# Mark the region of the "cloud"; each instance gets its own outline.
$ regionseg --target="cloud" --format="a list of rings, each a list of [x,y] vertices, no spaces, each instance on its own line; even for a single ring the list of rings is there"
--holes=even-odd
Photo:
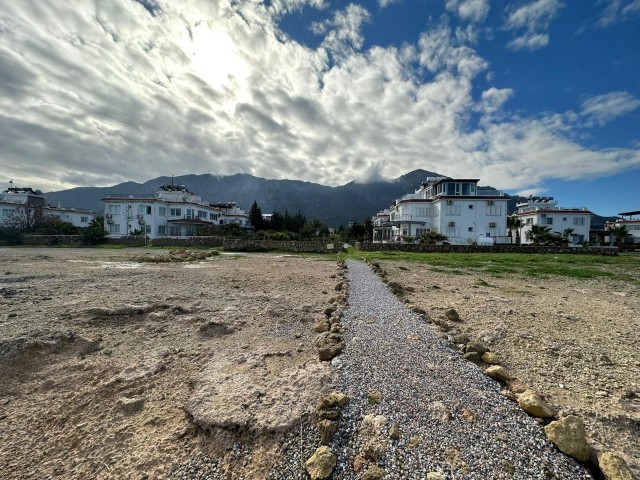
[[[588,119],[589,124],[603,125],[640,107],[640,100],[636,98],[628,92],[621,91],[618,91],[591,97],[583,101],[581,107],[582,107],[581,114]]]
[[[350,4],[343,10],[337,11],[332,19],[321,22],[314,22],[311,27],[313,32],[317,34],[326,34],[321,46],[330,52],[336,58],[343,58],[362,48],[364,38],[361,31],[363,24],[369,22],[371,18],[370,14],[364,7],[354,4]]]
[[[489,2],[488,0],[446,0],[445,6],[447,10],[454,12],[463,20],[473,22],[482,22],[486,19],[490,9]]]
[[[516,50],[523,49],[534,50],[545,47],[549,44],[549,37],[546,32],[550,24],[564,5],[558,0],[534,0],[524,5],[514,8],[508,9],[508,16],[503,26],[503,29],[516,32],[525,30],[514,39],[507,44],[507,47]]]
[[[640,0],[600,0],[598,4],[607,4],[596,23],[596,27],[601,28],[605,28],[615,24],[630,20],[635,16],[640,15]]]
[[[385,47],[365,47],[362,26],[372,19],[365,9],[355,4],[328,14],[329,20],[315,26],[324,36],[320,46],[311,49],[288,38],[277,26],[280,18],[299,6],[320,6],[320,2],[281,2],[268,5],[258,2],[144,0],[143,4],[126,0],[102,0],[98,3],[82,2],[69,7],[65,2],[13,2],[10,9],[0,2],[0,143],[3,173],[19,183],[49,191],[78,186],[115,184],[127,180],[142,182],[159,175],[209,172],[224,175],[242,172],[269,178],[295,178],[334,186],[358,179],[394,178],[418,167],[453,176],[476,176],[498,188],[520,189],[537,188],[548,178],[591,178],[640,167],[640,149],[595,149],[579,144],[581,123],[577,116],[550,114],[530,119],[507,113],[504,106],[519,93],[511,88],[482,88],[489,63],[475,50],[476,26],[454,29],[441,21],[423,32],[415,43]],[[595,122],[618,103],[587,99],[580,115]]]
[[[378,4],[380,9],[386,8],[388,6],[397,3],[398,3],[402,0],[378,0]]]

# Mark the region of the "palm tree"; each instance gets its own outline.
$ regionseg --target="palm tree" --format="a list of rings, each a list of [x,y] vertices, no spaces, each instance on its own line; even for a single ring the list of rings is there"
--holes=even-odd
[[[549,226],[539,225],[532,225],[531,230],[527,231],[526,235],[527,239],[533,242],[533,244],[538,245],[546,243],[552,235],[551,229]]]
[[[511,239],[512,245],[513,243],[512,231],[515,230],[516,232],[516,244],[520,245],[521,241],[520,235],[520,231],[523,225],[522,220],[518,217],[514,215],[507,217],[507,221],[508,235]]]
[[[618,243],[622,243],[624,238],[628,233],[628,230],[626,225],[618,225],[614,226],[609,228],[609,229],[611,233],[615,238],[617,242]]]

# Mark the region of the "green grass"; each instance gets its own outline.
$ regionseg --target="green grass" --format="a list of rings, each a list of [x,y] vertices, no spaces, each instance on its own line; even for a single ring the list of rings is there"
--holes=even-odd
[[[425,264],[430,270],[450,274],[472,274],[498,278],[511,275],[522,277],[548,277],[557,276],[581,279],[604,278],[616,279],[636,284],[640,283],[640,257],[626,254],[615,256],[552,254],[504,254],[482,253],[467,254],[457,253],[423,253],[401,252],[357,252],[353,251],[342,255],[342,258],[366,259],[372,261],[401,261]]]

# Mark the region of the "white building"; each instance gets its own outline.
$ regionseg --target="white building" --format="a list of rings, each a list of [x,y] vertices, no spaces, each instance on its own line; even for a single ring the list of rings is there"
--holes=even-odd
[[[480,179],[456,179],[444,177],[430,177],[412,194],[408,194],[397,200],[389,209],[389,220],[384,222],[384,215],[378,215],[379,226],[374,225],[374,241],[401,241],[406,237],[416,237],[428,231],[433,231],[446,235],[446,242],[455,245],[467,245],[476,243],[482,238],[492,237],[496,243],[508,242],[506,223],[508,197],[503,194],[485,195],[479,194],[477,184]]]
[[[623,239],[623,243],[627,243],[640,244],[640,211],[633,211],[631,212],[625,212],[617,214],[623,218],[605,224],[605,229],[609,230],[614,227],[626,226],[627,234]]]
[[[82,209],[66,208],[59,206],[55,207],[46,204],[45,196],[41,191],[28,188],[11,187],[4,191],[0,203],[0,225],[12,222],[12,218],[19,214],[23,216],[28,215],[32,217],[35,222],[46,221],[47,218],[56,218],[64,222],[70,223],[76,227],[87,227],[95,217],[95,213],[89,210]]]
[[[105,203],[105,227],[111,237],[120,237],[138,233],[144,234],[150,238],[177,237],[185,237],[195,235],[200,227],[205,226],[236,224],[245,229],[251,228],[247,212],[239,208],[233,202],[213,204],[202,201],[201,197],[189,191],[184,185],[165,185],[158,188],[153,196],[127,195],[110,195],[103,199]]]
[[[518,211],[515,215],[522,221],[522,226],[520,234],[522,244],[533,243],[527,239],[527,232],[529,232],[534,225],[539,225],[549,227],[551,232],[563,235],[565,231],[572,231],[568,236],[568,242],[575,244],[581,243],[589,240],[589,234],[592,212],[583,207],[577,208],[562,208],[557,206],[557,202],[551,197],[535,197],[531,196],[525,202],[517,204]]]
[[[386,209],[379,211],[376,215],[372,217],[373,237],[373,243],[387,243],[391,238],[391,226],[389,225],[390,215],[390,209]]]

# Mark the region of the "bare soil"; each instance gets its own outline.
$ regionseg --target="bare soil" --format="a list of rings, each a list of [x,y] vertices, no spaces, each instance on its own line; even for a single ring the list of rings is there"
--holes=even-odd
[[[202,432],[184,409],[211,359],[236,358],[246,352],[254,361],[250,370],[266,382],[288,369],[318,364],[311,327],[323,314],[335,287],[336,262],[329,259],[278,255],[221,255],[197,262],[165,263],[131,262],[142,253],[139,249],[110,250],[90,249],[0,249],[0,479],[51,478],[164,478],[176,466],[209,452],[228,464],[236,461],[230,451],[235,436],[221,431]],[[246,463],[266,470],[277,458],[277,435],[257,439],[261,456]],[[142,255],[161,255],[157,250]]]
[[[560,277],[532,278],[509,276],[498,278],[452,272],[416,262],[379,262],[390,280],[415,291],[405,293],[406,301],[426,310],[429,316],[451,329],[446,334],[467,333],[471,340],[479,339],[495,352],[512,375],[541,394],[564,415],[572,413],[584,418],[591,444],[598,449],[616,452],[626,459],[637,475],[640,471],[640,291],[639,282],[628,283],[607,279],[582,280]],[[453,307],[460,315],[460,322],[445,321],[445,311]]]

